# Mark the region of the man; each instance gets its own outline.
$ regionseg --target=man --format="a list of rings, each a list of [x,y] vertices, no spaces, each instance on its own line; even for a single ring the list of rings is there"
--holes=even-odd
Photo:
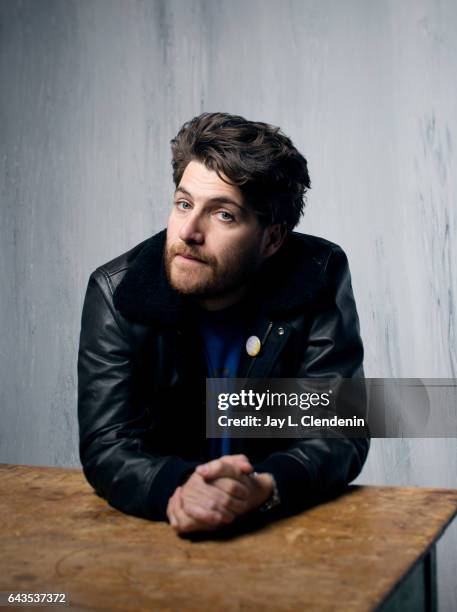
[[[85,476],[97,492],[121,511],[156,520],[167,519],[178,533],[215,530],[249,516],[282,516],[296,512],[343,488],[360,473],[368,451],[367,439],[269,439],[217,440],[205,438],[205,377],[346,377],[362,377],[363,350],[346,257],[340,247],[326,240],[293,232],[303,211],[305,194],[310,185],[307,162],[279,128],[222,113],[206,113],[185,124],[172,142],[173,177],[176,188],[167,228],[97,270],[90,276],[83,311],[78,364],[79,394],[80,454]]]

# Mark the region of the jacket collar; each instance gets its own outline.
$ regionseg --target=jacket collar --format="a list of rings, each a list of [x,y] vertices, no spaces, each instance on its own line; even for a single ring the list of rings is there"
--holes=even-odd
[[[324,283],[324,264],[323,249],[314,249],[307,235],[293,232],[286,239],[281,249],[264,264],[251,285],[248,298],[252,302],[267,316],[274,319],[291,316],[314,302]],[[144,246],[136,257],[115,291],[113,298],[115,306],[127,320],[144,324],[158,324],[174,325],[186,318],[191,302],[172,289],[168,282],[165,270],[163,255],[167,230],[163,230],[146,241]]]

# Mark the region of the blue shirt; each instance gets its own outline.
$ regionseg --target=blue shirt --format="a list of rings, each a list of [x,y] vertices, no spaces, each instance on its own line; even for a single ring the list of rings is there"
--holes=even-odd
[[[246,328],[246,319],[242,302],[217,311],[209,311],[200,309],[197,316],[199,327],[203,342],[203,347],[206,360],[208,378],[232,378],[237,376],[241,353],[245,342]],[[212,438],[210,452],[212,458],[230,454],[231,445],[229,437],[218,439]]]

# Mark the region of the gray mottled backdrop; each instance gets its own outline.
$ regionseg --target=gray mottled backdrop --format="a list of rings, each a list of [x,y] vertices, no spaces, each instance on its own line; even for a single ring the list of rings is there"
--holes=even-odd
[[[0,169],[1,205],[0,245],[1,297],[0,462],[77,466],[76,359],[82,302],[89,273],[96,267],[164,227],[171,194],[169,141],[184,121],[203,111],[221,110],[280,125],[308,158],[313,182],[308,209],[299,229],[338,241],[348,252],[366,349],[366,374],[373,377],[456,377],[457,45],[457,3],[453,0],[344,0],[214,0],[210,1],[58,0],[0,0]],[[457,457],[456,440],[375,440],[360,483],[457,487]],[[457,528],[451,527],[438,548],[441,610],[456,610]]]

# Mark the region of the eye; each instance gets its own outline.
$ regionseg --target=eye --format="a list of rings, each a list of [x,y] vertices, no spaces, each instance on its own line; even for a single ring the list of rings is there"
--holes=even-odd
[[[180,210],[189,210],[191,207],[190,203],[186,201],[180,200],[182,201],[177,201],[175,202],[175,206]]]
[[[218,211],[217,214],[221,216],[219,218],[222,220],[220,221],[226,222],[224,223],[235,221],[235,216],[230,213],[226,211]]]

